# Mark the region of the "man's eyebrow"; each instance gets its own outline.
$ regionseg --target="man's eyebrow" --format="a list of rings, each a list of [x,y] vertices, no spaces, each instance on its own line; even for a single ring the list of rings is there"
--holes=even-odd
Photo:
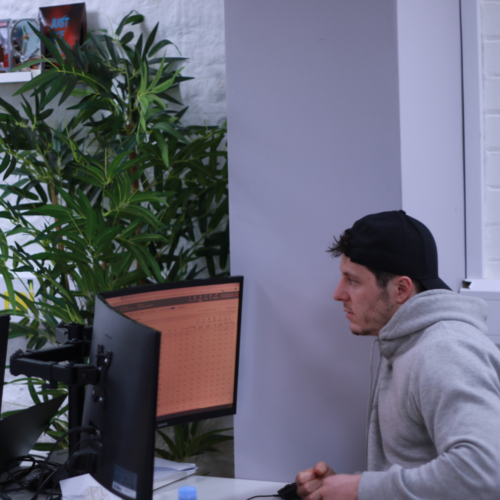
[[[345,276],[354,278],[359,279],[359,276],[355,273],[347,271],[342,271],[341,274]]]

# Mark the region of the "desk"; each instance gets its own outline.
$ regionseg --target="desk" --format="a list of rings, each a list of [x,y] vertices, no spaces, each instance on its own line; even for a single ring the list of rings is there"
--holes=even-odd
[[[178,500],[177,490],[181,486],[189,485],[196,486],[198,491],[198,500],[246,500],[252,496],[261,495],[275,495],[279,489],[283,487],[286,483],[240,479],[234,479],[198,476],[193,475],[159,489],[154,492],[153,500]]]
[[[193,475],[170,484],[155,491],[153,495],[153,500],[178,500],[178,496],[177,491],[180,486],[189,485],[196,486],[198,491],[198,500],[246,500],[251,497],[257,495],[271,495],[276,494],[279,489],[283,487],[286,483],[238,479],[234,479],[210,477],[198,476]],[[13,500],[28,500],[32,498],[33,492],[21,492],[9,494]]]

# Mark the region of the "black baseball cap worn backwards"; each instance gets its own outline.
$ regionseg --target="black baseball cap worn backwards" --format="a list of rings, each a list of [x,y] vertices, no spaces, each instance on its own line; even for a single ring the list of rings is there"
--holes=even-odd
[[[345,255],[353,262],[375,270],[412,278],[420,281],[426,290],[439,289],[451,289],[438,277],[438,260],[436,243],[429,229],[419,221],[407,215],[403,210],[398,210],[368,215],[356,221],[352,228],[346,231],[352,238],[349,243],[349,248]]]

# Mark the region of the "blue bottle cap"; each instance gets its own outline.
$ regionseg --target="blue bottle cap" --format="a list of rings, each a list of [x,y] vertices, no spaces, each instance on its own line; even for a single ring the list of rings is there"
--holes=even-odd
[[[178,499],[181,500],[197,500],[197,488],[194,486],[183,486],[178,489]]]

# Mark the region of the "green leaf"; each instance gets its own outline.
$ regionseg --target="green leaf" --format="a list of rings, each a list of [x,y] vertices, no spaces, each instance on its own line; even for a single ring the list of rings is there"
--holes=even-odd
[[[122,243],[134,256],[139,264],[141,268],[148,277],[152,277],[153,273],[158,281],[158,282],[162,282],[163,278],[161,274],[161,271],[157,263],[147,249],[139,245],[132,244],[129,240],[128,242],[122,241]]]
[[[141,206],[129,206],[131,205],[119,209],[119,216],[122,218],[126,218],[130,220],[139,219],[149,223],[155,228],[160,228],[161,224],[156,215],[145,208]]]
[[[14,156],[12,156],[10,165],[6,171],[3,177],[3,180],[7,179],[12,173],[14,170],[17,164],[17,158]]]
[[[134,235],[130,237],[130,241],[134,242],[136,244],[146,243],[147,244],[153,241],[158,242],[167,242],[167,239],[162,235],[157,234],[145,233],[146,234],[142,234]]]
[[[120,43],[123,45],[125,45],[129,43],[134,37],[134,33],[132,32],[128,32],[120,39]]]
[[[40,59],[31,59],[29,60],[24,62],[10,69],[9,72],[14,72],[22,70],[26,68],[29,68],[34,65],[39,65],[40,63]]]
[[[75,58],[74,56],[71,48],[67,42],[63,37],[61,37],[56,33],[54,33],[54,37],[57,45],[64,54],[66,61],[66,63],[70,65],[71,66],[75,66]]]
[[[7,167],[9,164],[11,160],[11,156],[10,156],[6,153],[5,152],[4,157],[0,166],[0,173],[4,171]]]
[[[95,179],[96,183],[95,185],[101,187],[105,184],[105,179],[104,175],[103,170],[100,166],[88,165],[79,165],[78,168],[81,172],[86,174],[91,178]]]
[[[0,229],[0,251],[4,262],[8,260],[9,256],[9,249],[7,239],[3,230]]]
[[[170,88],[173,84],[175,80],[176,76],[175,74],[173,77],[160,84],[155,86],[151,91],[156,94],[159,94],[164,92]]]
[[[78,77],[74,76],[71,76],[67,81],[66,87],[63,93],[59,102],[59,106],[71,95],[73,95],[73,92],[77,83],[78,83]]]
[[[44,71],[39,75],[34,78],[30,81],[25,84],[13,94],[14,96],[22,94],[33,89],[38,88],[44,84],[47,84],[57,78],[59,74],[56,69],[51,69]]]
[[[23,101],[22,106],[29,120],[32,124],[34,121],[34,116],[31,107],[27,101],[26,100],[24,96],[22,96]]]
[[[132,11],[127,14],[121,21],[116,31],[116,36],[120,36],[124,26],[129,22],[128,20],[131,15],[131,14],[135,12],[133,9]]]
[[[103,58],[104,60],[108,59],[108,55],[106,52],[104,47],[97,36],[95,36],[93,32],[89,31],[88,35]]]
[[[141,219],[137,219],[132,221],[120,235],[121,240],[122,239],[126,239],[128,240],[132,235],[136,233],[137,230],[141,228],[142,223]]]
[[[30,23],[29,24],[32,30],[38,37],[49,51],[53,58],[55,58],[57,62],[60,66],[64,66],[64,61],[57,47],[53,44],[51,40],[37,29]],[[54,34],[55,38],[59,38]]]
[[[155,448],[155,452],[162,458],[163,458],[167,460],[175,461],[175,456],[171,453],[170,453],[165,450],[157,448]]]
[[[161,271],[160,267],[159,267],[158,263],[147,249],[141,246],[137,246],[134,248],[140,249],[144,256],[146,261],[149,263],[149,267],[153,272],[158,283],[160,283],[164,281]]]
[[[17,109],[7,102],[4,99],[0,98],[0,106],[6,110],[9,114],[13,116],[16,121],[21,121],[21,117]]]
[[[171,451],[174,455],[177,455],[178,453],[177,447],[176,446],[170,437],[168,436],[163,432],[159,430],[157,430],[157,432],[162,438],[169,447]]]
[[[89,244],[92,243],[93,238],[97,228],[97,217],[94,211],[90,206],[87,211],[87,224],[86,233]]]
[[[165,165],[167,168],[170,166],[169,153],[168,146],[163,136],[158,129],[153,129],[153,133],[154,137],[155,138],[161,153],[161,156]]]
[[[27,212],[28,215],[44,215],[52,217],[59,219],[69,216],[72,212],[66,207],[58,205],[48,205],[32,209]]]
[[[33,382],[32,383],[30,378],[30,382],[28,384],[28,389],[31,397],[34,403],[38,405],[39,403],[40,405],[41,401],[35,389]]]
[[[113,39],[106,35],[105,34],[104,38],[107,48],[108,51],[115,66],[119,66],[118,57],[113,43]]]
[[[66,82],[67,78],[65,74],[60,74],[53,82],[50,90],[46,97],[41,101],[41,107],[44,108],[61,90],[64,86]]]
[[[162,101],[162,99],[156,95],[152,94],[151,96],[150,94],[151,99],[162,109],[164,109],[168,106]]]
[[[163,122],[159,123],[158,123],[153,126],[153,130],[162,130],[170,134],[184,142],[189,143],[189,140],[183,135],[174,128],[171,124]]]
[[[168,206],[168,203],[165,201],[166,193],[159,194],[155,192],[150,191],[142,192],[138,192],[134,193],[130,199],[130,203],[143,203],[147,202],[154,203],[158,203],[165,206]]]
[[[120,164],[123,160],[129,156],[132,151],[125,151],[117,156],[111,163],[108,168],[108,175],[113,178],[114,173],[118,168]],[[136,164],[141,161],[139,160],[141,159],[137,160],[133,159],[135,165]]]
[[[144,51],[143,52],[142,57],[145,58],[153,43],[156,36],[157,30],[158,30],[159,22],[157,22],[157,23],[152,31],[149,36],[144,47]]]
[[[110,244],[116,237],[116,236],[122,232],[123,228],[122,226],[113,227],[107,228],[103,231],[99,233],[93,243],[95,249],[97,254],[99,254],[103,251],[103,247]]]
[[[0,272],[2,275],[7,289],[9,301],[13,309],[16,310],[16,297],[10,273],[6,266],[4,262],[0,262]]]
[[[44,111],[37,117],[38,121],[43,121],[47,119],[53,113],[53,109],[49,109]]]
[[[39,252],[32,255],[32,258],[36,260],[48,260],[54,262],[58,262],[62,263],[66,262],[71,263],[76,261],[81,264],[86,264],[88,263],[86,258],[80,256],[76,253],[69,255],[63,250],[56,249],[52,249],[49,251],[43,252]],[[52,301],[54,298],[52,296]]]
[[[163,40],[159,42],[149,51],[148,57],[152,57],[153,56],[160,50],[164,47],[173,43],[168,40]]]
[[[139,14],[132,16],[127,19],[126,24],[132,23],[130,24],[134,25],[139,24],[143,22],[144,20],[144,16]]]
[[[71,97],[81,98],[89,96],[94,94],[94,91],[90,89],[86,88],[75,88],[71,93]]]

